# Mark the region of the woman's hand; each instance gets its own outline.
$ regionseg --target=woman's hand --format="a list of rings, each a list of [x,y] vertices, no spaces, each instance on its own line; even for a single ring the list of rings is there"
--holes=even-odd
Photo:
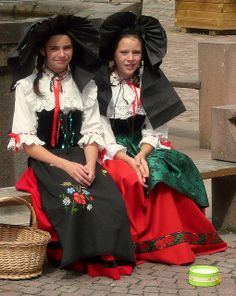
[[[135,172],[139,180],[139,182],[143,185],[141,186],[147,187],[146,181],[146,177],[145,174],[143,174],[140,168],[140,165],[137,166],[136,160],[133,158],[129,156],[123,151],[118,151],[115,155],[115,159],[119,159],[124,161],[129,164],[129,165]]]
[[[86,165],[83,167],[86,169],[88,181],[90,187],[95,178],[95,172],[96,162],[98,158],[98,146],[96,143],[92,143],[84,146],[84,150],[86,161]]]
[[[143,143],[141,146],[141,149],[139,153],[135,156],[136,166],[138,167],[140,172],[142,176],[142,179],[145,180],[145,184],[146,184],[146,180],[149,176],[149,169],[148,164],[146,160],[146,158],[153,150],[153,146],[147,143]]]
[[[135,157],[136,165],[139,169],[141,173],[143,178],[145,178],[145,181],[149,176],[149,168],[146,160],[145,157],[142,152],[139,152]]]
[[[88,171],[88,178],[90,182],[90,186],[91,185],[95,178],[95,164],[90,162],[88,162],[85,166],[85,167]]]
[[[93,181],[95,176],[94,172],[96,163],[96,153],[92,154],[89,150],[91,160],[88,160],[86,165],[84,165],[74,162],[69,161],[54,154],[43,147],[39,145],[31,144],[33,145],[28,145],[24,144],[23,146],[25,151],[27,155],[38,160],[49,164],[63,170],[79,183],[83,186],[87,187],[91,185]],[[93,150],[97,150],[94,147]]]
[[[85,187],[89,187],[92,183],[95,177],[94,171],[90,166],[68,161],[63,169],[66,173],[67,173],[73,178],[80,184]]]
[[[129,160],[128,158],[127,162],[132,168],[135,172],[138,177],[139,181],[142,185],[142,186],[147,187],[146,181],[146,177],[145,174],[143,174],[142,170],[140,165],[137,165],[137,160],[131,157],[129,157]]]

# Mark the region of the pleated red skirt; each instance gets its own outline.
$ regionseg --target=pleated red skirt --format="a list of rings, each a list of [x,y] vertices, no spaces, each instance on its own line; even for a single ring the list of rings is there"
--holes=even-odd
[[[103,164],[119,188],[127,208],[132,238],[135,246],[137,264],[144,261],[158,262],[181,265],[194,262],[196,255],[210,254],[226,250],[227,244],[220,238],[211,222],[204,216],[204,209],[200,209],[192,200],[163,183],[157,184],[150,194],[146,195],[133,170],[124,162],[120,160],[106,160]]]

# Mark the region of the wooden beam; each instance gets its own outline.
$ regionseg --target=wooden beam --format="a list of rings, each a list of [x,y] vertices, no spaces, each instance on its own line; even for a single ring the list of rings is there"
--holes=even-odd
[[[200,81],[194,78],[184,77],[168,77],[173,87],[180,88],[195,89],[199,90],[201,86],[201,85]]]
[[[220,177],[236,175],[236,163],[232,162],[223,161],[210,159],[211,160],[194,160],[194,162],[200,172],[203,179],[208,179]]]

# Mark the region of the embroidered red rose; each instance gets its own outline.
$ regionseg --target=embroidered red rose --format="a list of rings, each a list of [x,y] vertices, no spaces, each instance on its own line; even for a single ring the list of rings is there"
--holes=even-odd
[[[209,233],[207,234],[206,235],[206,242],[209,243],[215,243],[213,242],[217,241],[217,234],[215,233]]]
[[[184,241],[190,243],[194,243],[198,242],[200,238],[198,234],[194,233],[185,233],[184,236]]]
[[[192,242],[198,242],[200,238],[198,234],[196,233],[192,233]]]
[[[184,236],[184,241],[189,243],[192,242],[192,233],[185,233]]]
[[[138,251],[141,253],[146,251],[147,249],[147,243],[143,242],[142,242],[138,244]]]
[[[168,236],[164,238],[165,243],[168,245],[172,244],[174,241],[174,237],[172,236]]]
[[[76,192],[73,194],[73,198],[76,203],[79,204],[85,205],[86,203],[85,196],[84,198],[83,194],[80,194]]]
[[[156,241],[156,242],[155,246],[157,250],[160,250],[166,248],[167,246],[164,240],[160,240]]]

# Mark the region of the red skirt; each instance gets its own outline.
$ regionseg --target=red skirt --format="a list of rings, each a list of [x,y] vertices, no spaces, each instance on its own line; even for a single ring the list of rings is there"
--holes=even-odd
[[[47,253],[48,258],[50,262],[54,264],[59,265],[62,257],[62,249],[58,241],[57,235],[43,209],[40,194],[38,190],[37,180],[33,171],[30,167],[29,167],[16,184],[16,188],[23,191],[30,192],[32,196],[32,203],[37,217],[38,223],[38,227],[43,230],[48,231],[51,235],[51,241],[48,246]],[[127,264],[123,264],[111,255],[107,254],[108,255],[99,256],[95,258],[85,258],[77,261],[65,267],[67,269],[74,270],[80,272],[86,272],[90,277],[99,276],[106,276],[116,280],[120,279],[121,275],[131,275],[133,268],[133,266]]]
[[[136,175],[129,165],[123,161],[119,160],[106,160],[103,164],[104,168],[108,171],[119,188],[127,209],[133,243],[135,244],[135,250],[137,263],[145,261],[158,262],[181,265],[194,262],[196,255],[210,254],[226,250],[227,246],[225,242],[220,238],[211,222],[204,216],[204,209],[200,209],[192,200],[182,194],[162,183],[160,183],[153,189],[149,195],[145,195],[144,189],[139,182]]]

